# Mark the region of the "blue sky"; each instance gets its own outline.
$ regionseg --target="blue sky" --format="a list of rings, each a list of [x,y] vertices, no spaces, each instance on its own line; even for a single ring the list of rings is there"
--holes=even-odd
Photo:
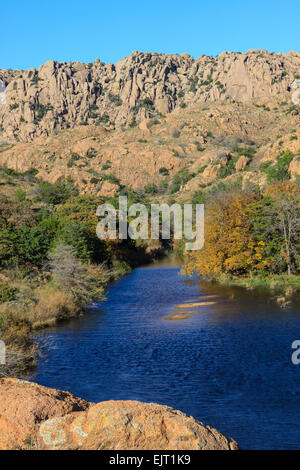
[[[300,51],[300,34],[299,30],[300,4],[299,0],[284,1],[280,0],[232,0],[200,1],[157,0],[101,1],[55,0],[44,2],[33,0],[16,0],[12,2],[3,2],[0,9],[1,29],[0,56],[0,68],[22,68],[37,67],[48,60],[92,62],[96,57],[105,62],[115,62],[128,55],[134,50],[170,53],[178,53],[189,52],[194,58],[203,54],[216,55],[224,50],[243,51],[250,49],[267,49],[274,52]]]

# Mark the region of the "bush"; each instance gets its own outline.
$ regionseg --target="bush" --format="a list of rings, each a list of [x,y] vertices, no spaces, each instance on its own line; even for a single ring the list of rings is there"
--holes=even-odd
[[[153,195],[157,193],[158,192],[157,187],[155,184],[151,183],[149,184],[147,184],[144,188],[145,193]]]
[[[174,194],[180,190],[180,183],[175,183],[177,184],[173,184],[170,190],[170,193],[173,194]]]
[[[187,168],[184,168],[178,172],[173,176],[172,185],[170,190],[171,194],[173,194],[179,191],[181,186],[184,185],[194,177],[195,175],[194,173],[190,173]]]
[[[78,258],[85,262],[91,262],[96,252],[96,248],[100,240],[96,237],[96,233],[91,232],[90,228],[87,222],[81,222],[77,220],[70,220],[66,219],[66,220],[62,222],[59,230],[57,231],[55,239],[68,245],[72,247],[75,251]]]
[[[266,162],[259,167],[266,173],[268,183],[273,183],[277,181],[282,181],[290,179],[289,170],[289,166],[291,162],[294,157],[294,154],[288,150],[281,153],[277,158],[276,163],[272,163]]]
[[[71,157],[67,164],[68,169],[69,168],[73,167],[74,163],[79,160],[80,160],[80,155],[79,155],[76,153],[72,152],[71,155]]]
[[[247,156],[251,161],[256,152],[256,150],[254,147],[246,146],[247,147],[240,146],[237,142],[231,147],[232,152],[237,153],[238,156],[242,156],[243,155]]]
[[[54,250],[49,255],[49,266],[54,281],[62,291],[72,295],[79,307],[83,307],[89,302],[101,298],[104,290],[103,286],[107,279],[106,275],[103,270],[93,270],[76,258],[75,251],[72,247],[62,243],[58,243]]]
[[[188,169],[184,168],[175,174],[172,181],[174,185],[179,184],[179,185],[183,185],[187,183],[189,181],[195,176],[194,174],[189,172]]]
[[[166,180],[161,180],[159,184],[159,191],[161,192],[165,192],[167,190],[168,186],[168,181]]]
[[[159,173],[163,175],[164,176],[168,176],[169,174],[169,170],[167,168],[163,167],[162,166],[159,170]]]
[[[22,190],[24,189],[18,188],[15,192],[15,196],[16,200],[20,202],[24,202],[26,199],[26,191]]]
[[[135,117],[134,116],[129,124],[129,127],[132,128],[136,127],[138,123],[137,122]]]
[[[291,106],[287,109],[286,114],[290,114],[292,113],[298,115],[299,113],[299,109],[297,105],[293,105]]]
[[[90,179],[90,183],[93,184],[98,184],[100,180],[98,179],[100,178],[96,178],[94,177]]]
[[[16,109],[20,106],[16,103],[12,104],[9,106],[10,111],[11,111]]]
[[[231,159],[227,164],[228,165],[221,166],[221,167],[218,171],[218,178],[222,179],[227,177],[228,176],[229,176],[235,172],[235,165],[236,157],[235,159]]]
[[[109,93],[109,95],[108,96],[110,101],[117,106],[121,106],[122,105],[122,101],[118,94]]]
[[[6,284],[1,283],[0,286],[0,302],[9,302],[15,300],[18,291],[17,289]]]
[[[110,119],[108,114],[106,113],[104,113],[98,120],[96,123],[97,125],[101,123],[105,123],[104,124],[109,122]]]
[[[34,112],[35,117],[34,122],[37,123],[45,116],[48,111],[53,109],[54,108],[50,105],[46,105],[46,106],[39,103],[33,103],[30,105],[30,109]]]
[[[144,108],[149,109],[153,110],[154,109],[153,102],[150,98],[148,98],[148,97],[140,101],[139,105],[142,107],[146,107]]]
[[[39,191],[39,195],[42,201],[46,203],[55,205],[60,204],[66,202],[70,198],[78,195],[78,191],[76,187],[70,182],[57,182],[53,184],[44,181],[40,181],[38,187]]]
[[[192,201],[191,199],[192,204],[204,204],[205,202],[205,193],[201,192],[203,191],[197,190],[199,191],[195,191],[192,196]]]
[[[103,163],[102,170],[106,171],[104,170],[107,170],[111,168],[111,163],[107,161],[104,165]]]
[[[120,181],[115,175],[111,174],[106,174],[102,175],[103,180],[105,180],[113,184],[115,184],[120,185]]]

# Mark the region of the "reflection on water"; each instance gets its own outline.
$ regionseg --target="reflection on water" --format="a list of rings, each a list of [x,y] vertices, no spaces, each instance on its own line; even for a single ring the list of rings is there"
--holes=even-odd
[[[116,283],[111,287],[106,301],[94,306],[87,315],[60,328],[48,330],[38,335],[37,340],[44,351],[49,350],[48,356],[40,358],[36,374],[32,379],[44,385],[66,390],[94,402],[111,399],[126,399],[167,404],[194,416],[236,439],[243,448],[299,448],[300,428],[299,404],[300,368],[291,363],[291,343],[300,337],[300,313],[296,303],[284,312],[264,290],[246,291],[240,288],[229,288],[180,277],[178,267],[158,266],[137,269],[129,276]]]
[[[195,302],[196,299],[191,300],[187,300],[185,304],[176,305],[173,309],[173,313],[170,315],[166,315],[164,318],[168,320],[179,321],[187,319],[193,314],[199,314],[203,311],[201,307],[205,307],[216,304],[216,302],[210,301],[205,301],[206,298],[216,298],[216,296],[202,296],[198,299],[204,300],[201,302]]]

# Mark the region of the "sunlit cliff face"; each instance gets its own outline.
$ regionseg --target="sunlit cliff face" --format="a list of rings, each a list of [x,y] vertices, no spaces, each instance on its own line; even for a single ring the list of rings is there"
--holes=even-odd
[[[5,91],[6,87],[4,82],[1,79],[0,82],[0,104],[5,104]]]

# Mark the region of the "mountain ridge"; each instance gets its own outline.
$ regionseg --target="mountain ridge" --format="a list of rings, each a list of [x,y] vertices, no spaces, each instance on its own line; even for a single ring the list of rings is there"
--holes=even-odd
[[[250,50],[246,53],[224,52],[215,58],[204,55],[195,60],[188,54],[168,54],[135,52],[115,64],[106,64],[97,59],[93,63],[65,62],[48,61],[37,69],[31,68],[25,71],[0,70],[0,79],[5,86],[5,103],[0,105],[0,142],[29,142],[40,136],[47,136],[80,125],[104,125],[109,129],[133,126],[147,118],[160,118],[179,108],[183,108],[195,103],[205,103],[232,100],[245,103],[254,99],[263,99],[273,97],[280,93],[291,93],[293,81],[300,76],[300,53],[292,51],[288,53],[270,53],[265,50]]]

